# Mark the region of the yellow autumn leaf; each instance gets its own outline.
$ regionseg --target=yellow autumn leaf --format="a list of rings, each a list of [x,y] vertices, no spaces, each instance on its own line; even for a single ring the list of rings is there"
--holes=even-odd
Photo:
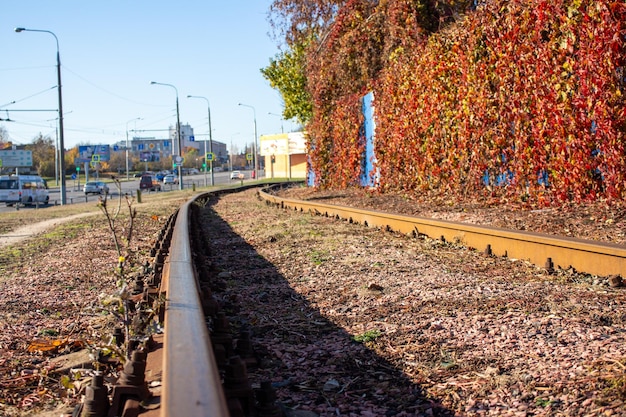
[[[41,352],[43,353],[56,351],[60,347],[64,346],[68,343],[67,339],[61,340],[57,339],[55,340],[35,340],[30,343],[27,349],[30,352]]]

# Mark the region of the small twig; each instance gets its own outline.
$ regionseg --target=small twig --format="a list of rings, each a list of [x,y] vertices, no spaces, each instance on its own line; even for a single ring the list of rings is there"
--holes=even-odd
[[[126,352],[126,356],[130,359],[130,322],[128,313],[129,309],[128,300],[124,298],[124,322],[125,338],[126,344],[125,348]]]
[[[120,182],[118,178],[113,177],[113,180],[118,191],[119,198],[118,199],[118,204],[113,216],[114,219],[117,219],[121,211],[122,191],[121,183]],[[105,195],[105,200],[106,198],[106,193]]]
[[[111,231],[114,243],[118,256],[118,258],[122,256],[121,252],[121,248],[119,243],[115,229],[114,221],[108,212],[106,196],[105,194],[105,198],[100,197],[99,204],[100,209],[104,214],[109,226],[110,231]],[[122,275],[122,271],[120,271],[120,275]]]
[[[596,362],[596,363],[603,362],[607,362],[615,364],[622,368],[622,370],[626,370],[626,366],[619,361],[614,359],[612,359],[606,358],[608,359],[604,359],[597,361]]]
[[[129,248],[134,228],[134,219],[136,216],[136,209],[132,209],[132,204],[133,200],[127,196],[126,199],[128,209],[129,213],[129,223],[126,236],[126,241]]]
[[[342,387],[338,392],[338,394],[339,394],[345,391],[351,384],[355,382],[361,378],[359,375],[344,385]]]

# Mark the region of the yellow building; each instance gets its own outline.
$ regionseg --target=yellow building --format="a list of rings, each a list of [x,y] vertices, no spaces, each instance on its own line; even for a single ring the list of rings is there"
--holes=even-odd
[[[266,178],[306,178],[307,170],[306,138],[304,132],[294,132],[271,135],[262,135],[260,138],[260,155],[265,158],[265,174]]]

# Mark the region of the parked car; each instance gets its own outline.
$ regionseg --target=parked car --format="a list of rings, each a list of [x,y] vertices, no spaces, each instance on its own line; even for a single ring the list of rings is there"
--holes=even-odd
[[[160,183],[154,175],[143,175],[140,180],[140,182],[139,186],[140,190],[159,191],[161,190],[161,185]]]
[[[178,178],[176,175],[172,174],[167,174],[163,179],[163,183],[164,185],[169,184],[178,184],[179,182]]]
[[[232,171],[230,175],[230,178],[231,180],[236,179],[243,179],[244,175],[239,171]]]
[[[90,182],[86,182],[83,188],[83,191],[85,195],[92,194],[108,194],[109,192],[109,188],[104,182],[98,181],[88,181]]]

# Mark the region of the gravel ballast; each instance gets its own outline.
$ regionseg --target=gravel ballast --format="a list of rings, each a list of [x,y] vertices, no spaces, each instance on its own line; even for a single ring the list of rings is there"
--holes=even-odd
[[[626,349],[624,295],[621,289],[611,288],[605,280],[562,270],[553,276],[525,262],[485,256],[481,253],[427,239],[415,239],[331,219],[267,207],[263,202],[251,200],[252,192],[221,197],[212,207],[207,232],[213,235],[211,249],[217,270],[231,277],[223,298],[233,305],[244,327],[250,327],[264,355],[262,366],[251,372],[257,383],[268,378],[278,387],[279,396],[287,405],[324,415],[573,415],[618,415],[624,413]]]
[[[552,274],[519,260],[494,257],[435,240],[408,237],[332,219],[268,207],[252,190],[213,199],[203,212],[213,278],[220,289],[213,292],[231,321],[236,336],[241,329],[250,330],[257,361],[249,366],[249,377],[255,388],[263,381],[271,381],[285,410],[297,416],[401,416],[434,415],[477,416],[592,416],[625,415],[626,382],[625,303],[624,289],[610,287],[606,279],[563,270]],[[105,221],[94,217],[59,228],[28,250],[25,242],[0,248],[3,275],[0,279],[0,415],[17,416],[36,415],[76,404],[81,398],[80,383],[74,391],[63,387],[50,370],[50,357],[26,351],[31,341],[39,338],[89,340],[111,333],[105,327],[116,323],[103,315],[102,300],[115,291],[115,277],[111,274],[117,259]],[[137,226],[141,232],[133,246],[139,260],[145,257],[172,208],[140,214]],[[623,217],[595,212],[588,222],[597,233],[621,241]],[[456,217],[480,218],[499,217],[485,210],[477,213],[457,210]],[[551,221],[569,228],[576,222],[554,210]],[[522,213],[517,222],[529,226],[532,217]],[[358,197],[373,204],[372,196],[352,197],[351,204],[359,204]],[[505,217],[514,223],[515,211],[507,211]]]

